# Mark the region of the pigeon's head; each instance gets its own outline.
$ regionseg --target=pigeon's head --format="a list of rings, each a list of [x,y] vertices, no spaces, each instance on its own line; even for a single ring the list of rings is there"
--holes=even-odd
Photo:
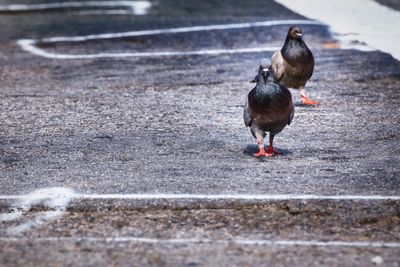
[[[291,26],[288,31],[288,37],[292,39],[296,39],[295,40],[301,39],[302,35],[302,29],[297,26]]]
[[[270,68],[272,67],[266,67],[260,64],[257,76],[250,82],[253,83],[264,82],[266,84],[271,71]]]

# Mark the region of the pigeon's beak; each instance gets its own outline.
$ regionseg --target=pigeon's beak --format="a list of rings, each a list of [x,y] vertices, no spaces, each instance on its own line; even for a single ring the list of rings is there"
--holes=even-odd
[[[268,77],[269,75],[269,69],[263,69],[263,74],[265,83],[266,85]]]
[[[302,35],[303,34],[299,33],[294,34],[298,37],[302,37]]]

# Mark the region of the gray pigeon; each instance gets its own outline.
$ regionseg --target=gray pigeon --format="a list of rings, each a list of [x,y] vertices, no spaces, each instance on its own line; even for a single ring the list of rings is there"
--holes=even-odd
[[[254,155],[257,156],[270,156],[280,154],[278,151],[273,148],[273,140],[275,135],[283,130],[285,126],[291,123],[294,113],[294,108],[290,91],[277,83],[268,81],[268,77],[271,71],[272,72],[271,68],[267,68],[262,65],[259,66],[258,74],[252,82],[256,82],[256,85],[249,93],[246,99],[243,116],[245,125],[250,128],[252,135],[257,139],[257,143],[259,146],[259,152]],[[264,132],[269,132],[269,146],[267,151],[264,150],[264,138],[267,134]]]
[[[308,105],[317,105],[319,103],[306,96],[304,88],[307,81],[312,76],[314,67],[314,58],[312,53],[302,39],[302,30],[296,26],[290,26],[285,42],[281,50],[274,53],[272,57],[272,68],[274,72],[274,77],[275,81],[288,88],[292,88],[299,89],[303,104]]]

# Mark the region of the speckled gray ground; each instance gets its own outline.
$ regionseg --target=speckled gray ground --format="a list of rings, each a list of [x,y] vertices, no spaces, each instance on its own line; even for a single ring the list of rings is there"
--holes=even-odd
[[[158,1],[148,16],[78,16],[73,11],[36,13],[0,14],[0,45],[0,185],[0,194],[22,194],[39,188],[58,186],[72,188],[80,192],[93,193],[313,194],[400,195],[399,146],[400,63],[385,53],[323,48],[333,42],[327,27],[304,25],[305,39],[313,50],[316,60],[316,68],[312,79],[307,85],[308,93],[323,104],[317,108],[299,106],[298,91],[292,91],[297,104],[293,124],[276,137],[276,145],[285,155],[266,159],[252,157],[257,148],[251,135],[242,122],[243,99],[252,86],[249,82],[256,72],[259,58],[270,57],[271,53],[261,53],[161,58],[140,58],[79,60],[48,60],[22,51],[15,43],[18,38],[36,38],[147,29],[281,19],[299,19],[303,18],[270,1],[204,1]],[[79,242],[36,243],[36,241],[0,242],[4,255],[2,264],[8,266],[36,264],[42,259],[49,265],[111,265],[128,265],[134,261],[141,265],[260,265],[266,263],[291,266],[330,265],[350,266],[362,263],[367,266],[374,255],[382,255],[389,266],[398,266],[399,262],[392,250],[380,249],[245,247],[229,244],[190,244],[181,246],[140,244],[102,244]],[[269,28],[234,30],[219,32],[135,38],[103,42],[88,42],[77,45],[61,44],[46,49],[71,53],[102,51],[129,51],[136,49],[145,51],[198,49],[210,47],[226,48],[271,45],[282,45],[287,26],[275,26]],[[95,223],[85,221],[85,211],[71,210],[69,215],[37,232],[41,236],[56,236],[57,231],[77,237],[88,235],[87,229],[99,229],[99,236],[136,234],[116,227],[102,231]],[[394,202],[388,205],[370,203],[370,211],[380,210],[391,219],[372,228],[361,225],[355,230],[369,235],[356,235],[354,240],[384,240],[399,241],[399,237],[390,233],[398,232],[399,204]],[[332,239],[338,236],[317,234],[333,227],[306,216],[292,223],[294,229],[312,221],[307,237]],[[210,237],[225,240],[223,220],[219,217],[214,221],[206,220],[201,231]],[[108,211],[104,214],[93,212],[91,216],[108,220],[115,218],[130,222],[134,206],[117,211]],[[283,238],[282,231],[271,226],[271,237],[262,228],[242,228],[244,235]],[[156,212],[167,218],[173,217],[185,225],[182,214],[167,208]],[[285,222],[270,202],[259,210],[271,213],[271,220]],[[332,212],[341,218],[336,229],[347,229],[346,214],[335,206]],[[213,208],[186,210],[198,214],[194,219],[218,214]],[[188,224],[179,231],[195,237],[199,233]],[[255,212],[237,204],[249,219]],[[236,218],[228,208],[221,217]],[[168,229],[160,228],[159,237],[168,236]],[[304,233],[293,231],[293,237],[304,238]],[[209,230],[208,225],[220,225],[220,230]],[[346,239],[350,232],[341,232],[339,239]],[[356,209],[360,203],[348,202],[348,206]],[[134,229],[146,229],[146,220]],[[154,211],[144,209],[144,214],[150,216]],[[318,204],[316,210],[324,209],[326,205]],[[142,233],[157,232],[154,227]],[[254,215],[262,226],[265,221]],[[142,252],[150,256],[139,259]],[[45,258],[42,251],[50,251]]]

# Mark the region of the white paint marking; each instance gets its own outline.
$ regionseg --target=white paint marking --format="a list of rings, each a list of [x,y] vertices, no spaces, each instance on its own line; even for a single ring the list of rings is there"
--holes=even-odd
[[[362,241],[331,241],[301,240],[235,240],[235,243],[245,245],[255,245],[290,246],[311,246],[334,247],[363,247],[384,248],[400,248],[400,242],[384,242]]]
[[[313,113],[308,111],[306,112],[296,112],[296,116],[324,116],[335,117],[340,116],[344,116],[344,114],[338,113]]]
[[[120,10],[114,9],[116,10],[89,10],[73,12],[72,14],[75,15],[81,15],[85,16],[90,15],[131,15],[132,13],[131,11],[127,10]]]
[[[263,27],[281,25],[289,25],[293,24],[304,25],[324,25],[317,21],[305,20],[272,20],[274,21],[269,21],[242,23],[216,25],[198,26],[163,29],[146,30],[117,33],[110,33],[81,36],[63,37],[57,37],[45,38],[40,40],[26,39],[18,40],[18,45],[24,50],[38,56],[54,59],[83,59],[106,58],[146,57],[161,57],[201,55],[214,55],[223,54],[246,53],[250,53],[271,51],[277,51],[282,47],[267,47],[269,46],[250,48],[226,49],[217,49],[190,51],[176,51],[154,52],[141,52],[119,53],[109,53],[87,54],[76,55],[53,53],[48,52],[36,46],[37,43],[47,44],[61,42],[80,42],[92,40],[115,39],[119,38],[145,36],[151,35],[170,34],[218,30],[236,29],[258,27]]]
[[[245,194],[217,194],[213,195],[205,194],[80,194],[69,188],[56,187],[50,188],[40,189],[26,195],[0,195],[0,200],[11,200],[15,201],[12,212],[0,214],[0,221],[3,222],[20,220],[24,213],[30,210],[33,205],[42,205],[53,210],[34,213],[32,219],[24,220],[16,225],[6,229],[8,234],[17,235],[38,227],[63,215],[71,200],[75,199],[126,200],[189,200],[193,201],[204,200],[257,200],[261,201],[282,200],[352,200],[350,201],[361,200],[375,201],[384,200],[400,200],[400,196],[366,195],[306,195],[284,194],[274,194],[276,195],[260,194],[253,195]],[[249,241],[239,241],[236,242],[249,243],[265,245],[273,241],[261,241],[257,240]],[[153,242],[151,241],[142,241],[145,242]]]
[[[235,49],[219,49],[209,50],[187,51],[145,52],[119,53],[109,53],[87,54],[78,54],[74,55],[68,54],[62,54],[46,52],[45,50],[38,48],[33,40],[19,40],[18,43],[22,49],[35,55],[53,59],[84,59],[107,58],[116,58],[139,57],[161,57],[168,56],[166,57],[177,56],[204,55],[232,54],[237,53],[251,53],[269,51],[276,51],[280,49],[280,47],[247,48]]]
[[[73,193],[73,199],[95,199],[136,200],[259,200],[263,201],[278,200],[370,200],[374,201],[385,200],[400,200],[400,196],[392,195],[384,196],[386,195],[315,195],[311,194],[307,195],[287,194],[213,194],[83,194]],[[27,198],[23,195],[0,195],[0,200],[18,200]],[[72,198],[71,196],[68,200],[69,202]],[[41,199],[45,199],[44,195]]]
[[[400,12],[382,5],[373,0],[339,0],[331,1],[309,0],[274,0],[277,2],[286,6],[287,8],[310,18],[319,20],[331,25],[333,31],[340,34],[338,37],[347,45],[354,46],[354,41],[359,41],[367,43],[370,46],[391,54],[396,58],[400,60]],[[356,45],[358,49],[364,49],[369,46]]]
[[[139,200],[154,199],[185,199],[202,200],[200,199],[209,200],[400,200],[400,196],[396,196],[362,195],[291,195],[293,194],[282,195],[278,194],[274,195],[244,195],[246,194],[238,195],[232,195],[228,194],[226,195],[186,194],[118,194],[83,194],[79,196],[84,199],[135,199]]]
[[[229,244],[234,243],[239,245],[260,246],[296,246],[319,247],[343,247],[366,248],[389,248],[400,249],[400,242],[361,241],[330,241],[308,240],[279,240],[257,239],[234,239],[224,240],[202,239],[191,238],[169,239],[162,239],[138,237],[44,237],[30,238],[20,237],[22,238],[14,237],[0,237],[0,241],[11,242],[27,241],[42,242],[57,242],[61,241],[74,242],[80,242],[84,241],[91,242],[105,242],[109,243],[116,242],[149,243],[156,244],[177,244],[196,243],[200,244],[204,243],[221,244]]]
[[[71,199],[75,197],[76,193],[72,189],[60,187],[55,187],[51,188],[47,188],[39,189],[31,193],[22,196],[20,205],[24,208],[28,209],[33,205],[38,204],[42,204],[50,208],[65,208]]]
[[[0,220],[3,222],[19,220],[23,216],[25,212],[29,211],[32,206],[40,204],[53,210],[35,213],[32,219],[24,220],[16,225],[6,229],[7,233],[17,235],[35,228],[59,217],[63,214],[70,201],[76,196],[75,192],[71,189],[59,187],[51,188],[40,189],[26,195],[22,195],[17,198],[3,198],[7,199],[17,200],[12,206],[13,207],[12,212],[0,214]]]
[[[23,212],[18,210],[13,210],[12,212],[8,213],[4,213],[0,214],[0,222],[6,222],[15,220],[19,218],[23,215]]]
[[[62,37],[55,37],[45,38],[40,41],[43,42],[48,43],[55,42],[79,42],[91,40],[111,39],[128,37],[132,37],[165,34],[194,32],[218,30],[237,29],[259,27],[264,27],[282,25],[290,25],[294,24],[305,25],[326,25],[321,23],[317,21],[307,20],[271,20],[273,21],[250,22],[246,23],[224,24],[184,27],[165,29],[144,30],[140,31],[133,31],[118,33],[111,33],[88,35],[84,36]]]
[[[30,220],[26,220],[26,221],[11,227],[7,228],[7,233],[13,235],[18,235],[24,232],[26,232],[36,228],[39,226],[51,221],[55,220],[60,217],[64,214],[64,211],[60,210],[56,210],[52,211],[43,211],[36,213],[34,217]]]
[[[70,8],[95,7],[105,7],[110,8],[118,6],[124,6],[130,9],[134,15],[147,15],[148,11],[151,6],[151,2],[147,1],[88,1],[84,2],[66,2],[52,3],[30,4],[18,4],[4,5],[0,5],[0,11],[10,11],[8,12],[17,11],[37,11],[53,9]]]

